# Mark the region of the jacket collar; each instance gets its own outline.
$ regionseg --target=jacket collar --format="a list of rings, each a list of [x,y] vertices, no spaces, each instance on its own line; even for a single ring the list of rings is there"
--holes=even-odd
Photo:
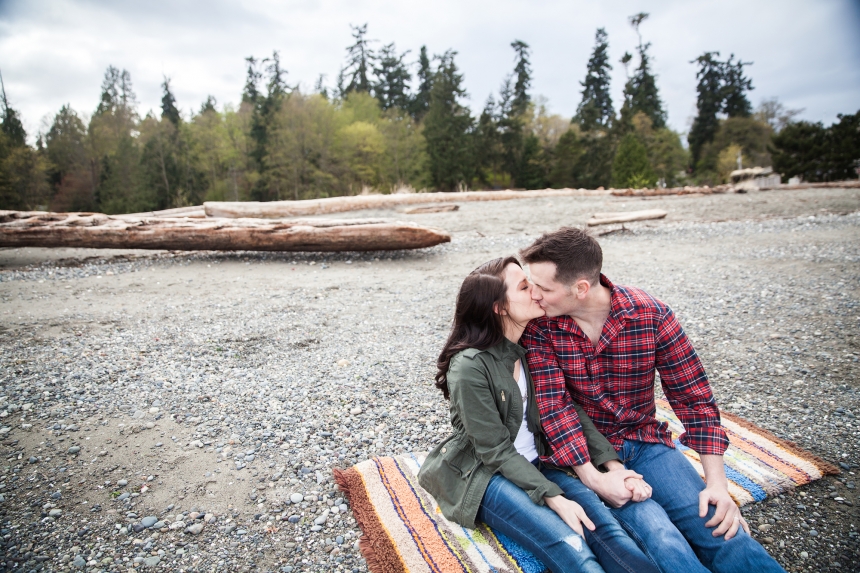
[[[498,360],[503,361],[507,360],[512,363],[524,357],[527,350],[518,344],[512,342],[505,338],[499,343],[485,350]]]

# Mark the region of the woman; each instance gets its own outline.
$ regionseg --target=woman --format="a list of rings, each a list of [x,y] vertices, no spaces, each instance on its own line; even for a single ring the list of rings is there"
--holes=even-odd
[[[472,529],[478,520],[503,533],[527,549],[555,573],[576,572],[659,572],[653,563],[625,533],[593,491],[563,471],[540,465],[538,456],[549,448],[541,431],[531,380],[523,360],[526,351],[517,344],[528,321],[545,313],[531,298],[531,286],[515,257],[490,261],[472,272],[464,281],[458,296],[452,330],[438,360],[437,386],[449,401],[453,433],[429,454],[419,473],[419,483],[432,494],[446,518]],[[619,459],[611,445],[598,432],[582,410],[578,411],[594,465]],[[636,499],[645,499],[649,494],[639,475],[629,471],[629,486]]]

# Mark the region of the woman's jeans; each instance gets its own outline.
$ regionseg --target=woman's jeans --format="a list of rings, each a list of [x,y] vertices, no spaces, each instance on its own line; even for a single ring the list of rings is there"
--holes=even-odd
[[[625,532],[596,494],[576,479],[559,470],[540,468],[543,475],[561,487],[565,496],[581,505],[596,527],[594,533],[584,527],[585,541],[575,532],[550,508],[533,503],[524,490],[499,474],[493,476],[485,493],[478,514],[479,520],[502,533],[533,553],[540,561],[554,573],[576,572],[581,573],[660,573],[654,564]]]
[[[707,528],[704,524],[714,516],[715,506],[711,505],[706,517],[699,517],[699,494],[705,487],[703,480],[681,452],[665,445],[626,440],[618,453],[626,468],[641,474],[653,490],[651,499],[641,503],[628,502],[623,508],[611,510],[617,519],[664,571],[681,571],[688,573],[704,570],[702,565],[714,573],[785,573],[784,569],[771,557],[763,547],[741,528],[733,538],[727,541],[722,536],[714,537],[712,533],[715,527]]]

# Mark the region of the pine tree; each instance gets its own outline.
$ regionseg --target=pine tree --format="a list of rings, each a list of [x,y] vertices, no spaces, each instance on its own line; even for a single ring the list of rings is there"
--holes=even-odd
[[[252,105],[256,105],[260,96],[258,85],[263,75],[258,71],[258,61],[252,56],[246,57],[247,67],[246,82],[243,90],[242,103],[249,103]]]
[[[723,110],[729,117],[749,117],[753,111],[751,105],[745,93],[753,89],[751,79],[745,77],[743,73],[744,66],[753,64],[752,62],[734,61],[734,53],[723,65],[722,76],[722,88]]]
[[[659,129],[665,126],[666,114],[663,109],[656,83],[656,78],[650,70],[650,57],[647,53],[651,43],[643,44],[639,28],[642,22],[648,17],[648,13],[639,13],[628,19],[636,31],[639,38],[637,49],[640,61],[639,65],[627,83],[624,90],[625,102],[622,108],[622,123],[628,125],[633,116],[640,111],[644,113],[651,119],[655,129]]]
[[[433,72],[427,52],[426,46],[422,46],[419,53],[417,77],[418,81],[418,87],[412,100],[410,110],[413,117],[418,120],[424,117],[429,107],[433,76]]]
[[[697,91],[697,115],[693,122],[688,138],[690,149],[692,165],[696,166],[701,156],[702,147],[707,143],[713,140],[719,127],[719,121],[716,114],[723,108],[722,98],[723,94],[723,64],[715,58],[720,52],[706,52],[690,63],[697,63],[699,67],[696,76],[698,80]]]
[[[629,187],[638,188],[653,187],[656,182],[656,178],[649,161],[646,148],[633,133],[628,133],[622,138],[612,164],[612,182],[615,187]]]
[[[215,97],[211,95],[208,95],[206,101],[201,105],[200,114],[201,115],[212,112],[217,113],[217,101]]]
[[[269,151],[269,128],[272,124],[274,116],[280,108],[288,92],[288,86],[285,80],[287,73],[281,66],[278,52],[274,51],[272,57],[263,60],[268,78],[266,86],[267,92],[264,97],[258,93],[255,97],[256,102],[251,121],[250,135],[254,145],[250,154],[254,160],[261,175],[252,192],[252,198],[261,201],[277,199],[271,192],[270,182],[265,175],[265,158]],[[253,78],[251,71],[249,67],[249,78]]]
[[[403,61],[409,51],[397,55],[395,45],[391,43],[382,48],[376,60],[378,64],[374,69],[375,81],[373,85],[373,94],[379,100],[381,108],[385,110],[392,108],[408,109],[411,102],[408,91],[408,85],[411,79],[411,75]]]
[[[475,176],[478,183],[490,188],[510,186],[510,180],[502,175],[502,151],[495,100],[491,94],[487,101],[478,120],[474,135],[474,163],[476,172]]]
[[[181,119],[180,110],[175,106],[176,100],[170,89],[170,79],[165,76],[162,84],[162,88],[164,92],[162,99],[162,119],[168,119],[174,126],[178,126]]]
[[[6,96],[5,86],[2,82],[2,76],[0,76],[0,95],[2,95],[2,124],[0,128],[7,138],[7,142],[13,146],[22,146],[26,145],[26,132],[20,119],[18,112],[10,106]]]
[[[367,29],[367,23],[361,26],[351,26],[355,43],[347,48],[348,58],[346,69],[343,71],[350,80],[342,90],[341,97],[353,91],[370,93],[372,86],[369,74],[371,73],[375,57],[370,45],[370,40],[366,39]]]
[[[455,51],[449,50],[439,58],[439,63],[434,77],[429,108],[424,120],[424,134],[426,139],[430,176],[433,186],[440,190],[454,190],[468,183],[472,178],[472,163],[470,149],[470,131],[473,123],[468,109],[459,101],[467,95],[462,86],[462,78],[454,61]]]
[[[514,70],[514,76],[515,80],[513,88],[513,98],[511,102],[511,115],[522,115],[527,111],[530,100],[530,96],[528,92],[531,85],[531,67],[529,59],[529,46],[524,41],[516,40],[510,43],[516,54],[516,64]]]
[[[614,118],[614,113],[610,91],[610,80],[609,71],[613,67],[609,64],[608,47],[608,36],[604,28],[598,28],[595,35],[595,46],[588,63],[586,77],[581,84],[583,86],[582,99],[578,107],[574,121],[579,124],[583,131],[588,131],[600,128],[609,128]]]

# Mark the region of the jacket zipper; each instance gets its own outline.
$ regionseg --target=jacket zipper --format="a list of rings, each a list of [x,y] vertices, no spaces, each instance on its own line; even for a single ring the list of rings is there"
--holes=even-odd
[[[501,399],[504,403],[505,401],[505,393],[502,389],[501,394]]]

